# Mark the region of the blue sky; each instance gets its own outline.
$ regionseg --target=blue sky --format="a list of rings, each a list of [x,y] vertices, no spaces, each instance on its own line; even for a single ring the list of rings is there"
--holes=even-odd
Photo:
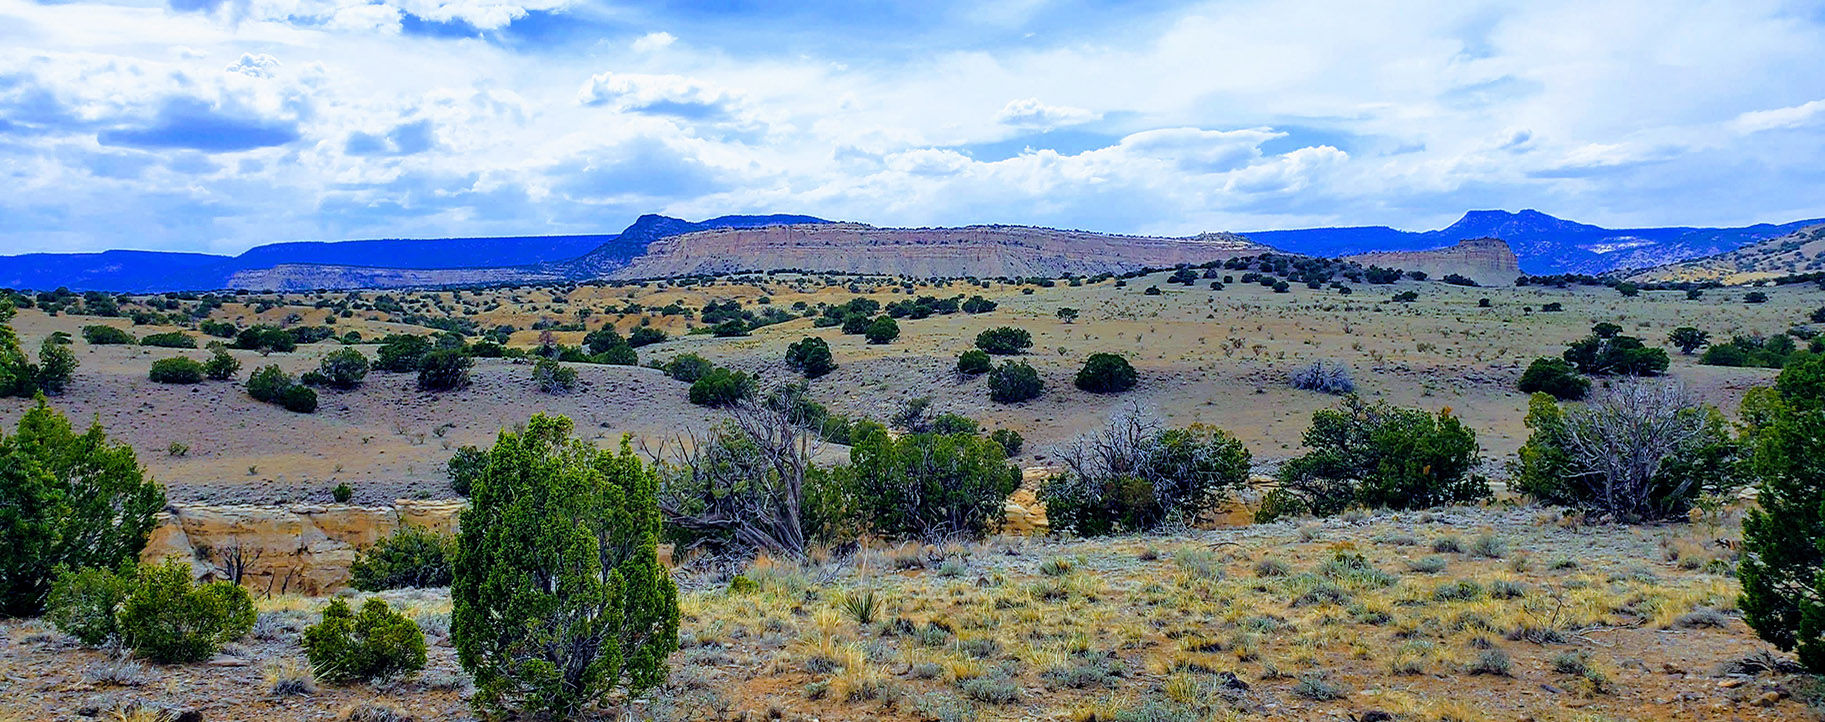
[[[788,212],[888,225],[1020,223],[1156,235],[1342,224],[1441,228],[1469,208],[1530,208],[1597,225],[1734,225],[1825,216],[1825,2],[1690,1],[1102,2],[1087,0],[618,3],[589,0],[0,0],[0,253],[128,248],[231,252],[279,240],[613,232],[647,211],[696,218],[733,213]]]

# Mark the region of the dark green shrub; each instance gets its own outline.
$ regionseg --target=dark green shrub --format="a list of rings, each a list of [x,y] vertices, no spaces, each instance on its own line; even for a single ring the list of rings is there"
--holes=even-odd
[[[420,390],[429,391],[446,391],[466,388],[470,382],[470,371],[473,365],[473,359],[462,351],[453,349],[438,349],[425,354],[419,361],[417,385]]]
[[[358,350],[353,348],[343,348],[329,353],[322,358],[317,370],[326,385],[345,390],[357,388],[361,385],[369,371],[370,364],[366,357]]]
[[[1019,355],[1034,344],[1030,333],[1024,329],[1009,327],[999,327],[980,332],[975,341],[977,347],[989,354],[1000,355]]]
[[[975,434],[980,433],[980,424],[974,420],[959,414],[946,412],[933,417],[929,425],[929,430],[934,433],[943,434]]]
[[[866,332],[871,322],[871,316],[859,313],[850,313],[845,315],[841,323],[841,331],[848,335],[860,335]]]
[[[1005,500],[1021,483],[1021,470],[1008,463],[1002,445],[974,434],[909,433],[894,439],[882,426],[869,422],[856,426],[848,470],[857,515],[874,533],[891,538],[933,538],[948,534],[981,535],[1004,519]]]
[[[427,661],[426,647],[423,633],[414,621],[389,608],[384,600],[370,597],[358,613],[352,611],[345,600],[335,597],[325,609],[319,623],[304,629],[301,642],[313,669],[319,678],[329,683],[342,683],[403,675],[423,669]]]
[[[1095,353],[1090,356],[1075,377],[1076,388],[1093,393],[1118,393],[1132,389],[1138,382],[1137,372],[1126,359],[1118,355],[1109,353]]]
[[[716,367],[692,383],[689,392],[689,399],[692,404],[714,407],[728,406],[751,396],[755,385],[754,379],[745,373]]]
[[[1825,356],[1807,356],[1782,370],[1773,388],[1752,389],[1743,402],[1745,469],[1757,488],[1757,498],[1743,522],[1742,557],[1738,570],[1742,588],[1739,604],[1744,620],[1761,638],[1784,650],[1796,652],[1801,663],[1814,673],[1825,673],[1825,485],[1818,482],[1825,477]]]
[[[193,338],[181,332],[174,331],[148,335],[140,339],[139,344],[144,346],[191,349],[197,348],[197,344]]]
[[[13,436],[0,432],[0,616],[30,616],[42,611],[56,568],[115,567],[136,561],[154,525],[154,515],[165,506],[164,489],[145,477],[130,446],[110,444],[98,424],[81,434],[75,433],[68,420],[41,401],[24,413]]]
[[[956,366],[957,373],[965,375],[975,375],[989,372],[992,367],[992,361],[987,352],[977,349],[972,349],[959,355]]]
[[[84,340],[91,345],[131,345],[137,342],[130,333],[115,327],[104,325],[86,325],[81,330]]]
[[[1590,389],[1590,381],[1579,374],[1571,364],[1563,359],[1542,357],[1532,362],[1520,378],[1518,384],[1519,390],[1525,393],[1545,393],[1561,400],[1573,400],[1582,399]]]
[[[1016,403],[1036,398],[1043,392],[1044,385],[1034,368],[1023,362],[1006,362],[989,371],[988,384],[991,400],[1000,403]]]
[[[665,331],[648,326],[640,326],[632,330],[628,337],[628,346],[635,348],[667,341],[669,336]]]
[[[125,644],[136,653],[158,663],[196,662],[210,658],[226,643],[242,637],[252,629],[257,615],[248,591],[225,580],[199,585],[193,584],[189,567],[176,561],[162,565],[142,567],[118,613],[119,628]]]
[[[1594,325],[1592,335],[1570,345],[1562,357],[1582,373],[1593,375],[1610,375],[1651,376],[1664,372],[1671,362],[1664,349],[1647,348],[1640,338],[1620,335],[1620,328],[1611,323]]]
[[[667,362],[664,369],[668,376],[676,380],[688,383],[694,382],[706,375],[714,368],[713,364],[702,356],[692,353],[686,353],[678,356]]]
[[[1150,531],[1167,522],[1192,523],[1211,508],[1230,490],[1246,485],[1253,457],[1241,442],[1221,430],[1202,425],[1168,430],[1136,410],[1116,417],[1108,426],[1069,443],[1059,453],[1069,472],[1049,478],[1039,489],[1039,499],[1046,505],[1048,522],[1053,529],[1083,535],[1098,535],[1121,531]]]
[[[40,345],[39,356],[39,363],[35,369],[34,383],[36,390],[49,395],[57,395],[66,389],[79,365],[77,358],[66,340],[61,342],[54,338],[48,338]]]
[[[376,351],[377,357],[373,365],[374,369],[390,372],[410,372],[418,370],[421,359],[432,350],[432,343],[423,336],[408,334],[392,334],[383,338]]]
[[[1700,356],[1699,363],[1707,365],[1737,367],[1783,368],[1795,355],[1808,355],[1811,351],[1799,349],[1792,336],[1783,334],[1764,339],[1758,336],[1735,336],[1727,343],[1713,345]]]
[[[460,496],[468,496],[473,483],[485,470],[488,456],[475,446],[460,446],[446,464],[446,472],[453,491]]]
[[[884,344],[889,343],[898,338],[900,331],[897,323],[891,316],[884,315],[876,317],[864,330],[864,336],[870,344]]]
[[[628,343],[613,326],[609,325],[588,333],[583,340],[583,345],[591,355],[603,354],[615,348],[628,345]]]
[[[1765,303],[1770,299],[1766,293],[1758,291],[1753,291],[1745,294],[1744,301],[1747,304],[1758,304]]]
[[[1434,416],[1423,411],[1366,403],[1352,395],[1338,408],[1317,411],[1302,441],[1310,451],[1283,464],[1280,475],[1281,491],[1305,511],[1326,516],[1356,505],[1374,508],[1410,509],[1480,500],[1490,495],[1486,480],[1472,473],[1481,460],[1476,435],[1446,409]]]
[[[1739,488],[1738,447],[1722,414],[1675,388],[1636,384],[1615,385],[1599,390],[1587,403],[1562,408],[1549,394],[1534,394],[1526,421],[1531,434],[1511,466],[1515,489],[1547,503],[1579,508],[1626,522],[1682,519],[1702,495],[1724,496]]]
[[[406,525],[359,554],[351,566],[350,586],[365,591],[380,591],[389,589],[441,587],[450,585],[454,541],[424,528]]]
[[[201,382],[204,375],[203,365],[193,360],[185,357],[173,357],[156,360],[150,367],[149,379],[157,383],[174,384],[192,384]]]
[[[575,369],[564,366],[552,359],[540,358],[534,365],[532,376],[535,386],[542,392],[552,394],[567,394],[576,390],[578,385],[578,377]]]
[[[281,352],[289,352],[295,350],[297,343],[295,337],[283,329],[267,325],[257,325],[240,331],[236,336],[232,346],[238,349],[258,351],[262,353]]]
[[[825,375],[836,368],[831,351],[827,342],[820,337],[806,337],[788,346],[784,360],[787,367],[802,374],[807,378],[815,378]]]
[[[1681,327],[1674,330],[1669,336],[1669,343],[1680,349],[1683,354],[1692,355],[1698,348],[1708,345],[1710,341],[1709,334],[1699,329],[1692,327]]]
[[[602,353],[589,357],[589,361],[597,364],[610,365],[637,366],[639,362],[638,353],[632,345],[625,343],[611,347]]]
[[[313,413],[318,407],[318,396],[315,390],[303,385],[292,385],[280,392],[276,403],[286,410],[298,413]]]
[[[231,355],[219,348],[212,349],[211,358],[204,363],[203,368],[205,376],[213,380],[230,380],[237,374],[241,367],[241,363]]]
[[[451,593],[453,607],[451,635],[460,663],[473,677],[478,689],[472,701],[485,716],[569,717],[608,698],[618,687],[635,696],[665,681],[667,656],[678,648],[677,588],[655,554],[660,530],[656,475],[624,443],[618,455],[574,438],[568,418],[534,415],[522,432],[503,431],[490,451],[487,469],[472,487],[471,506],[463,512]]]
[[[294,380],[277,365],[266,365],[251,373],[246,385],[249,395],[256,400],[268,403],[278,403],[284,392],[295,384]]]
[[[1017,432],[1005,429],[999,429],[989,434],[989,439],[1002,447],[1008,457],[1018,456],[1024,445],[1024,438]]]
[[[339,482],[332,490],[332,498],[337,503],[347,503],[352,499],[353,493],[352,487],[347,482]]]
[[[128,572],[120,573],[104,568],[89,567],[78,569],[60,568],[52,584],[45,608],[48,620],[59,630],[90,646],[101,646],[120,639],[120,630],[117,618],[118,611],[132,589],[131,566]]]

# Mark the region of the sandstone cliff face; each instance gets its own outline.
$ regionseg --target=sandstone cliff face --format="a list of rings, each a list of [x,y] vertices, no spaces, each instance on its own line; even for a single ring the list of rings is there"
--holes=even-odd
[[[1460,241],[1456,246],[1427,251],[1381,252],[1345,256],[1341,259],[1367,266],[1372,265],[1422,271],[1435,280],[1450,274],[1466,276],[1485,286],[1509,286],[1522,274],[1517,256],[1505,241],[1493,238]]]
[[[649,245],[647,253],[611,275],[617,278],[641,278],[778,269],[799,269],[918,277],[1011,277],[1120,272],[1258,254],[1272,250],[1232,234],[1207,234],[1187,239],[1115,235],[1019,226],[978,226],[927,229],[881,228],[859,224],[842,223],[710,230],[663,238]]]
[[[172,558],[188,564],[199,578],[224,579],[237,557],[246,563],[242,584],[260,592],[326,595],[345,587],[356,552],[391,534],[402,525],[413,525],[452,535],[457,531],[458,515],[466,503],[459,501],[401,500],[390,507],[365,507],[349,505],[239,506],[174,506],[159,515],[158,523],[140,559],[155,564]]]

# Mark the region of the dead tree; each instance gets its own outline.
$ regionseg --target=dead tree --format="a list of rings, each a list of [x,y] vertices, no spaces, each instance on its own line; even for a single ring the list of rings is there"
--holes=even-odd
[[[821,442],[795,395],[803,392],[789,389],[762,403],[743,401],[727,408],[723,422],[709,429],[687,431],[661,444],[657,453],[650,453],[663,476],[658,502],[667,522],[685,530],[725,537],[746,548],[796,559],[805,556],[807,543],[802,516],[806,479]]]
[[[1700,474],[1682,474],[1670,479],[1661,473],[1671,464],[1687,459],[1716,429],[1710,410],[1675,383],[1619,383],[1597,393],[1580,408],[1569,409],[1559,432],[1559,443],[1572,462],[1568,480],[1585,487],[1585,495],[1600,508],[1628,519],[1655,518],[1666,513],[1660,504],[1689,497],[1706,479]]]

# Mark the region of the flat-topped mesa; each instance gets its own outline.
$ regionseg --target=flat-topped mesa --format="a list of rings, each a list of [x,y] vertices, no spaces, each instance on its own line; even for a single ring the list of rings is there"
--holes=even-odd
[[[1408,271],[1421,271],[1436,279],[1455,274],[1467,277],[1484,286],[1511,286],[1517,277],[1523,275],[1519,265],[1519,259],[1507,243],[1497,238],[1480,238],[1461,241],[1453,246],[1430,250],[1367,253],[1343,256],[1344,260],[1367,266],[1372,265],[1397,268]]]
[[[1123,235],[1022,226],[984,225],[949,228],[881,228],[853,222],[705,230],[653,241],[645,253],[611,276],[624,279],[789,269],[936,278],[1089,275],[1221,260],[1273,251],[1236,234],[1210,233],[1184,238]]]

